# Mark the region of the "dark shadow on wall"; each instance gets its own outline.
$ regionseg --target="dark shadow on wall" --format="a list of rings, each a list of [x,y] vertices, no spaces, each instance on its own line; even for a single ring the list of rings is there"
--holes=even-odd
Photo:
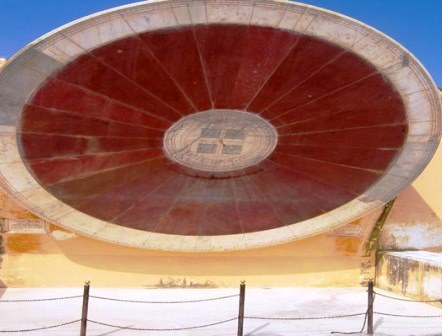
[[[63,254],[73,262],[96,269],[135,273],[180,276],[223,276],[266,275],[307,274],[332,272],[359,269],[363,259],[356,254],[347,257],[336,245],[336,239],[324,235],[304,240],[277,246],[251,250],[207,253],[177,252],[169,252],[137,249],[119,246],[83,237],[57,242],[58,246]],[[363,244],[361,239],[358,244]]]
[[[153,274],[183,275],[194,276],[212,276],[273,275],[319,273],[342,271],[360,268],[360,259],[344,257],[346,259],[341,262],[337,261],[336,258],[292,258],[282,257],[272,258],[258,257],[236,258],[220,258],[180,257],[147,257],[133,258],[129,261],[127,257],[117,256],[112,257],[104,256],[88,256],[68,255],[69,259],[75,262],[92,268],[122,272]]]

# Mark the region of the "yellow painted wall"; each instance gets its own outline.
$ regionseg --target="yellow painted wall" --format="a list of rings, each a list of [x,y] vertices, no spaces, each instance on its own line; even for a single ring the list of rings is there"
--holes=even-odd
[[[400,194],[385,223],[380,238],[380,244],[381,250],[393,251],[410,250],[424,250],[436,252],[442,252],[442,221],[437,212],[425,199],[426,194],[413,187],[409,187]],[[437,197],[427,197],[427,199],[433,200]]]
[[[442,219],[442,203],[441,199],[442,191],[442,146],[439,146],[437,151],[434,156],[432,160],[425,170],[415,181],[412,185],[425,201],[433,210],[438,217]]]
[[[52,286],[79,286],[86,280],[91,280],[96,286],[141,287],[236,287],[241,280],[246,280],[250,286],[303,286],[358,285],[366,274],[361,269],[361,263],[370,261],[370,258],[358,258],[363,239],[359,238],[339,238],[323,235],[288,244],[252,250],[216,253],[187,253],[144,250],[114,245],[67,233],[52,225],[50,234],[4,234],[6,251],[0,271],[0,277],[7,287]]]

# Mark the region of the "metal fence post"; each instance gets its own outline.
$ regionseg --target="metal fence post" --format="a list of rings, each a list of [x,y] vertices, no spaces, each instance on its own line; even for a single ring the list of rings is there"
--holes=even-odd
[[[373,335],[373,309],[374,293],[373,288],[374,284],[372,279],[368,283],[368,300],[367,319],[367,332],[369,335]]]
[[[86,281],[84,285],[83,300],[82,308],[81,325],[80,336],[86,336],[87,324],[88,311],[89,293],[90,285],[90,281]]]
[[[242,281],[240,285],[240,290],[239,305],[238,324],[238,331],[237,336],[243,336],[244,315],[245,295],[245,287],[246,289],[245,281]]]

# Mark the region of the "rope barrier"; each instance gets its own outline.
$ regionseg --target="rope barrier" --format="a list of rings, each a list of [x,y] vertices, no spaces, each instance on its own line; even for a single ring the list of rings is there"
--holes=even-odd
[[[355,334],[361,334],[364,330],[367,323],[369,312],[369,308],[367,308],[366,312],[363,314],[365,315],[361,329],[358,331],[350,332],[346,332],[332,331],[331,334],[344,334],[348,335]],[[374,303],[376,296],[376,294],[373,290],[373,298],[372,303]]]
[[[378,312],[374,312],[374,314],[381,315],[396,317],[414,318],[442,318],[442,315],[408,315],[394,314]]]
[[[154,304],[174,304],[189,303],[206,302],[210,301],[221,300],[236,297],[240,296],[238,295],[240,294],[235,294],[233,295],[223,296],[219,297],[203,299],[190,300],[172,301],[149,301],[139,300],[117,299],[113,298],[98,296],[91,295],[88,297],[103,300],[122,302],[133,303]]]
[[[60,297],[50,298],[32,299],[26,299],[2,300],[1,298],[0,303],[4,303],[23,302],[36,302],[49,301],[64,300],[77,298],[81,298],[83,296],[79,295],[75,295],[77,296],[70,296]]]
[[[379,293],[375,291],[374,293],[377,295],[387,298],[395,300],[409,302],[426,303],[438,302],[442,302],[442,299],[430,300],[416,300],[400,298],[394,297],[387,295]]]
[[[88,318],[88,322],[99,325],[106,326],[114,328],[130,330],[143,331],[176,331],[187,330],[203,328],[222,324],[237,320],[237,316],[233,318],[208,324],[201,325],[185,327],[167,328],[148,328],[134,327],[118,325],[111,324],[98,321],[90,320]]]
[[[12,330],[0,330],[0,333],[10,333],[27,332],[43,330],[56,328],[59,327],[76,323],[80,322],[82,320],[76,320],[68,322],[67,322],[55,325],[42,327],[28,329]]]
[[[0,330],[0,333],[20,333],[45,330],[87,321],[93,324],[114,328],[139,331],[158,331],[156,332],[179,331],[204,328],[224,324],[234,321],[238,321],[242,322],[242,316],[205,324],[191,326],[167,328],[149,328],[119,325],[105,322],[87,319],[87,315],[81,319],[48,326],[27,329],[11,330]],[[373,305],[370,305],[366,312],[325,316],[316,316],[310,317],[306,316],[290,317],[258,316],[244,316],[244,319],[255,320],[271,320],[290,321],[335,319],[364,316],[363,326],[360,332],[342,332],[332,331],[331,334],[357,334],[362,332],[365,328],[370,310],[370,318],[368,320],[371,327],[373,314],[393,317],[410,318],[442,318],[442,315],[414,315],[396,314],[380,312],[373,312],[369,309]],[[131,303],[156,304],[179,304],[190,303],[207,302],[232,298],[240,297],[240,294],[235,294],[223,296],[190,300],[166,301],[156,301],[140,300],[120,299],[116,298],[92,295],[86,297],[102,300]],[[0,300],[0,303],[5,302],[3,303],[23,302],[27,303],[32,302],[53,301],[73,299],[84,297],[84,295],[76,295],[70,296],[46,298]],[[391,299],[408,302],[421,302],[425,303],[436,302],[442,302],[442,299],[434,300],[416,300],[404,299],[382,294],[372,291],[373,295],[373,302],[377,295]]]
[[[364,318],[363,324],[361,330],[354,332],[348,332],[336,331],[332,331],[331,334],[345,334],[349,335],[354,334],[360,334],[364,331],[367,320],[368,314],[368,308],[367,311],[363,314],[365,315]]]
[[[349,317],[360,316],[367,314],[365,313],[354,313],[356,314],[337,315],[331,316],[311,317],[265,317],[247,316],[243,317],[246,319],[267,320],[311,320],[328,319],[332,319]]]

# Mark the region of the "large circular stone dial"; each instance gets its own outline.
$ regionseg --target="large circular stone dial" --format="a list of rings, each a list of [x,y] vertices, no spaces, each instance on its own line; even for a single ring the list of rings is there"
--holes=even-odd
[[[189,251],[218,251],[253,248],[289,242],[331,230],[362,217],[396,196],[420,174],[435,152],[441,136],[441,110],[439,92],[425,70],[409,52],[388,37],[362,23],[333,12],[290,1],[218,0],[214,1],[170,0],[166,1],[145,1],[96,14],[63,27],[35,41],[11,59],[0,72],[0,187],[19,203],[43,219],[74,232],[118,244],[154,249]]]
[[[255,165],[263,160],[271,154],[277,144],[277,133],[274,127],[267,121],[255,114],[248,112],[224,109],[220,109],[196,113],[181,119],[170,127],[167,131],[164,138],[164,148],[168,157],[174,161],[187,167],[208,172],[224,172],[242,169]]]

